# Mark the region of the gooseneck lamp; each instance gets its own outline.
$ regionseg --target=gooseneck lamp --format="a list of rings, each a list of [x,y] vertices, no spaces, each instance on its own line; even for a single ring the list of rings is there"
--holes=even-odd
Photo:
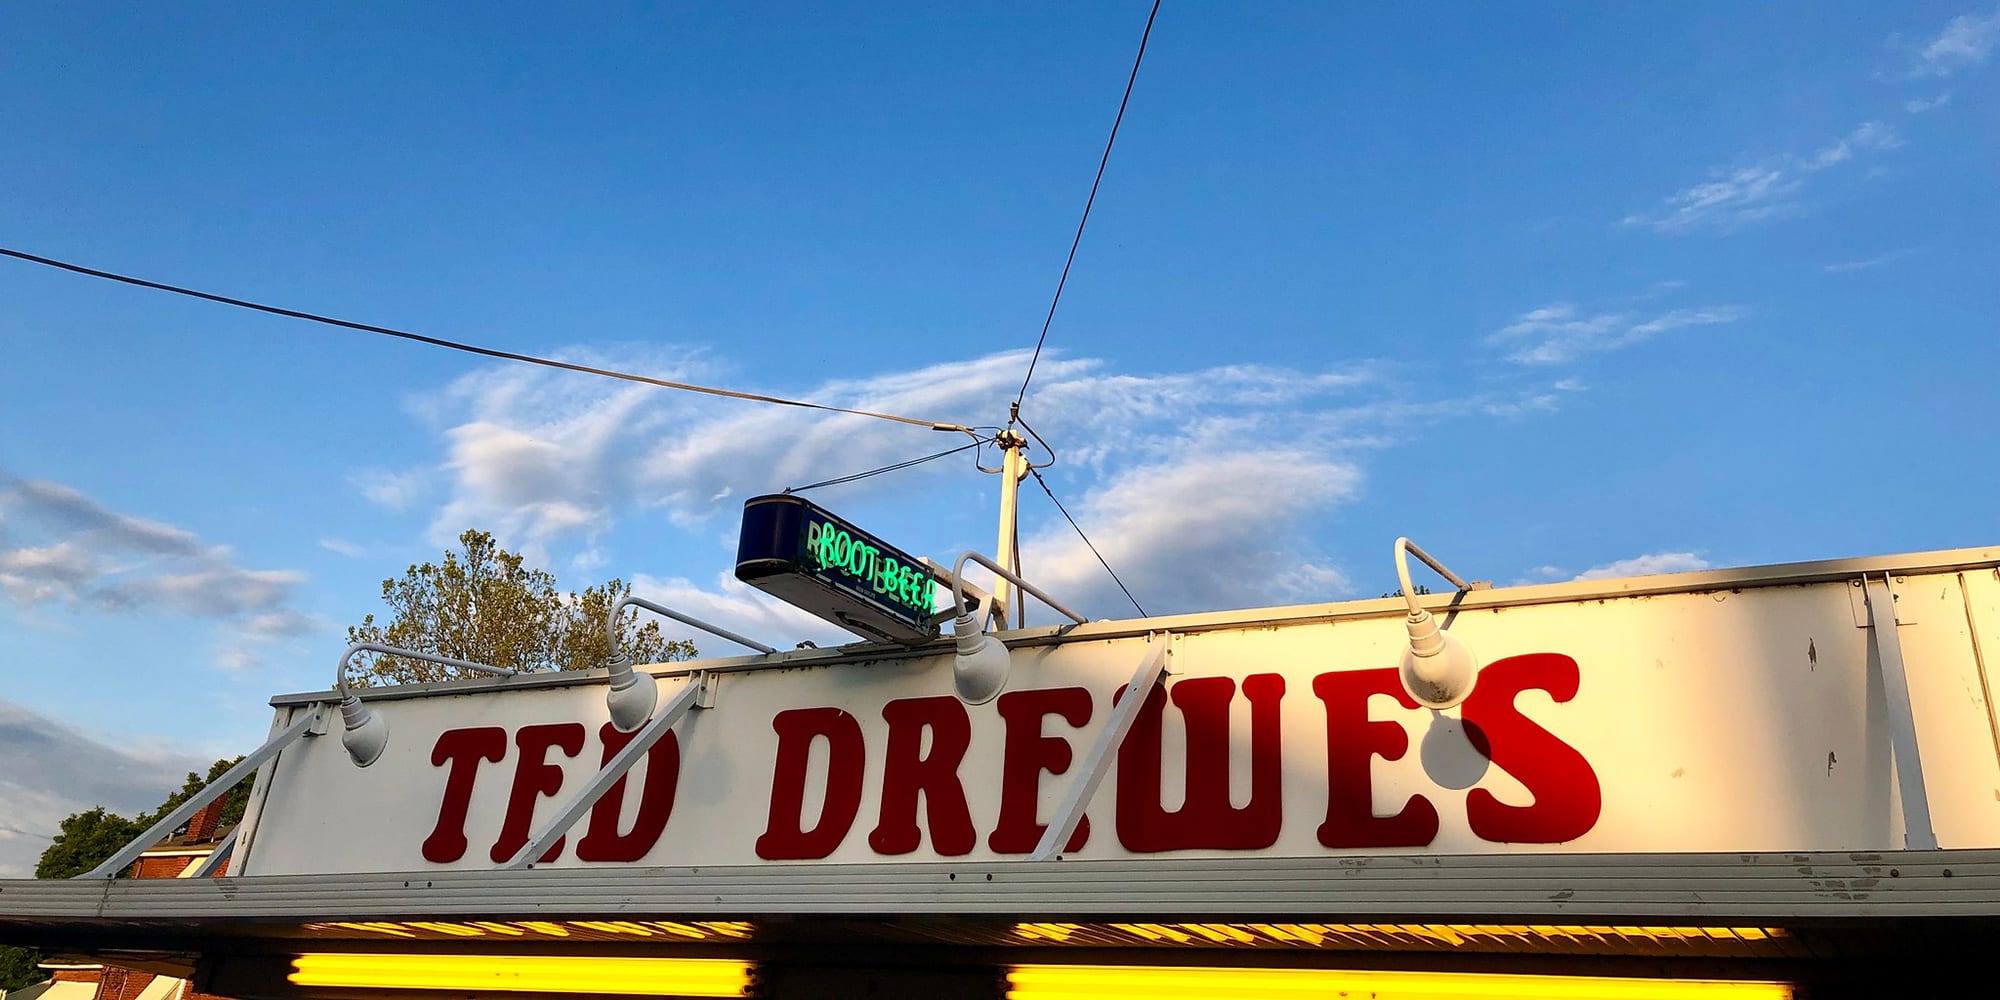
[[[366,767],[378,760],[387,744],[388,726],[377,711],[365,705],[349,687],[347,678],[350,659],[358,652],[373,652],[409,658],[478,673],[500,676],[513,676],[519,673],[516,669],[493,666],[410,649],[369,642],[351,644],[339,659],[336,687],[344,729],[341,741],[356,766]]]
[[[769,655],[778,652],[776,648],[750,639],[648,600],[628,596],[615,603],[608,613],[606,623],[608,648],[614,652],[607,664],[609,687],[606,696],[607,706],[613,726],[620,732],[631,732],[639,728],[652,713],[657,702],[657,682],[651,674],[635,670],[630,653],[620,648],[619,618],[627,607],[638,607]]]
[[[1398,578],[1409,612],[1405,623],[1410,643],[1400,659],[1399,676],[1404,689],[1417,703],[1434,710],[1445,710],[1460,704],[1472,692],[1478,668],[1477,659],[1464,641],[1444,630],[1433,614],[1419,605],[1408,567],[1408,555],[1413,554],[1462,592],[1471,589],[1468,584],[1404,536],[1395,541],[1394,554]]]
[[[993,597],[984,594],[968,608],[964,571],[968,562],[977,562],[1078,624],[1087,623],[1087,619],[1059,603],[1038,588],[976,551],[968,551],[959,557],[952,570],[955,618],[954,690],[960,700],[970,704],[984,704],[996,698],[1005,687],[1011,667],[1011,656],[1003,642],[984,630],[993,608]]]

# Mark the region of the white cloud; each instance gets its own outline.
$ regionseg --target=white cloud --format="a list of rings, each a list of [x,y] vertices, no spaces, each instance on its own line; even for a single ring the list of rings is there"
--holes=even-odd
[[[1556,302],[1530,310],[1486,338],[1487,344],[1509,346],[1508,360],[1529,365],[1566,363],[1586,354],[1606,352],[1634,345],[1665,332],[1687,327],[1736,323],[1750,314],[1744,306],[1726,305],[1675,309],[1643,317],[1629,312],[1584,310],[1569,302]],[[1575,391],[1582,386],[1573,380],[1562,380],[1553,387],[1560,391]]]
[[[111,614],[166,614],[213,621],[237,643],[261,643],[312,634],[325,626],[295,609],[291,603],[306,577],[298,571],[250,569],[239,565],[228,547],[203,545],[194,532],[113,512],[74,488],[46,481],[0,479],[0,507],[13,531],[0,542],[0,597],[22,607],[44,606]]]
[[[349,481],[367,500],[385,508],[398,511],[410,508],[428,492],[428,476],[420,470],[398,472],[380,469],[363,469],[350,474]]]
[[[1942,92],[1935,97],[1926,99],[1914,99],[1905,102],[1904,107],[1906,112],[1913,115],[1926,113],[1933,110],[1944,107],[1950,104],[1952,97],[1951,92]]]
[[[1905,248],[1869,258],[1830,263],[1823,266],[1823,271],[1830,273],[1846,273],[1869,269],[1901,259],[1916,252],[1916,248]]]
[[[367,549],[360,545],[341,539],[333,537],[327,537],[319,540],[320,547],[348,558],[363,558],[367,553]]]
[[[808,613],[770,597],[735,579],[732,573],[718,574],[712,588],[704,588],[685,578],[659,578],[640,573],[632,581],[634,595],[651,600],[698,619],[781,649],[789,649],[805,639],[827,647],[858,641],[856,637]],[[718,637],[662,617],[660,624],[670,638],[693,640],[702,656],[728,656],[751,652]]]
[[[115,747],[96,737],[5,700],[0,700],[0,773],[0,878],[31,878],[34,866],[66,815],[100,805],[127,815],[153,808],[179,787],[187,771],[205,773],[212,759],[182,750],[153,750]]]
[[[1498,391],[1458,398],[1411,398],[1382,365],[1353,365],[1317,371],[1246,364],[1158,374],[1115,371],[1101,360],[1044,355],[1026,411],[1038,431],[1062,448],[1050,481],[1151,612],[1339,597],[1348,590],[1339,568],[1299,539],[1360,487],[1360,453],[1406,439],[1412,428],[1466,416],[1520,416],[1555,407],[1561,390]],[[470,525],[493,530],[504,545],[545,565],[568,557],[572,567],[598,567],[611,528],[650,509],[695,538],[728,540],[740,498],[877,467],[946,448],[963,438],[846,415],[735,403],[512,366],[483,370],[456,380],[432,410],[450,479],[433,531],[444,538]],[[961,422],[1006,410],[1027,361],[1023,350],[846,379],[787,393],[834,405]],[[800,638],[841,643],[844,634],[720,575],[655,573],[637,578],[637,592],[783,647]],[[1130,615],[1129,604],[1031,481],[1024,497],[1024,528],[1033,578],[1092,615]],[[965,454],[828,492],[839,509],[853,510],[908,494],[947,511],[991,500]],[[934,554],[990,545],[985,526],[962,538],[956,521],[924,518],[898,532],[899,544]],[[695,371],[687,359],[573,354],[567,357],[694,381],[728,381],[727,372]],[[1230,573],[1188,573],[1186,565],[1239,566]]]
[[[1796,198],[1812,175],[1854,159],[1858,153],[1894,149],[1903,143],[1894,130],[1879,121],[1869,121],[1807,156],[1789,155],[1747,165],[1713,169],[1708,180],[1683,189],[1666,198],[1658,211],[1627,215],[1622,221],[1625,225],[1642,226],[1664,234],[1680,234],[1697,231],[1728,232],[1756,223],[1794,214],[1801,210]]]
[[[1710,564],[1704,559],[1692,552],[1661,552],[1633,557],[1594,567],[1574,577],[1574,581],[1580,581],[1698,571],[1709,568]]]
[[[1149,613],[1156,615],[1272,604],[1334,600],[1352,593],[1344,574],[1320,564],[1296,544],[1307,518],[1321,517],[1357,493],[1363,477],[1356,464],[1294,449],[1211,453],[1125,470],[1069,506],[1079,525]],[[1134,614],[1130,603],[1070,524],[1057,518],[1023,542],[1029,579],[1088,614],[1128,617]]]
[[[1959,16],[1950,21],[1940,33],[1917,53],[1910,75],[1918,77],[1942,77],[1982,64],[2000,40],[2000,7],[1996,7],[1990,14],[1972,13]]]

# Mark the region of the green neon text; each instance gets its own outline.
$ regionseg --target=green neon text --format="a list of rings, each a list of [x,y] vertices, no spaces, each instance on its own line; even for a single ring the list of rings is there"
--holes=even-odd
[[[806,548],[817,572],[831,571],[866,585],[874,593],[893,603],[927,616],[934,613],[932,578],[926,570],[907,563],[835,524],[809,519],[806,534]]]

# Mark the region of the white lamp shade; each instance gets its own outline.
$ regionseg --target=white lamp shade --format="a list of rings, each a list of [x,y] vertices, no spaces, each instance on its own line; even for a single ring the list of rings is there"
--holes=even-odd
[[[344,726],[342,744],[357,767],[366,767],[378,760],[386,747],[388,737],[388,725],[375,710],[364,705],[350,694],[341,704]]]
[[[996,698],[1005,687],[1011,667],[1011,657],[1005,645],[973,624],[973,616],[965,615],[955,621],[956,652],[953,663],[955,692],[960,699],[969,704],[984,704]]]
[[[1399,666],[1399,676],[1405,691],[1422,706],[1436,710],[1444,710],[1460,704],[1472,692],[1479,664],[1469,646],[1462,640],[1441,629],[1427,610],[1411,617],[1407,623],[1411,644],[1403,653]]]
[[[631,732],[637,730],[653,712],[657,699],[657,682],[651,674],[633,670],[628,660],[621,657],[622,665],[614,663],[606,699],[612,724],[620,732]]]

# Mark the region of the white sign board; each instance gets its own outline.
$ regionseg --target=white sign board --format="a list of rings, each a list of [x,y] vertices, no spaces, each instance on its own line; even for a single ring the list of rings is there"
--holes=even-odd
[[[1150,642],[1171,641],[1170,677],[1151,696],[1064,854],[1067,860],[1565,852],[1887,850],[1905,846],[1879,649],[1855,584],[1835,581],[1549,601],[1550,587],[1478,594],[1448,625],[1484,663],[1471,699],[1443,715],[1419,709],[1402,694],[1394,668],[1406,640],[1400,615],[1372,603],[1366,617],[1342,616],[1339,606],[1158,637],[1083,639],[1016,649],[1006,694],[982,707],[953,698],[950,655],[716,673],[713,707],[693,711],[544,861],[551,866],[688,866],[1008,859],[1029,853]],[[601,681],[374,701],[390,730],[389,749],[372,767],[354,768],[335,737],[300,740],[275,761],[234,873],[252,875],[493,868],[508,860],[624,741],[608,726]],[[1934,831],[1943,848],[2000,847],[2000,741],[1975,645],[2000,656],[2000,584],[1991,568],[1898,577],[1898,630]],[[662,676],[662,702],[688,681]]]

